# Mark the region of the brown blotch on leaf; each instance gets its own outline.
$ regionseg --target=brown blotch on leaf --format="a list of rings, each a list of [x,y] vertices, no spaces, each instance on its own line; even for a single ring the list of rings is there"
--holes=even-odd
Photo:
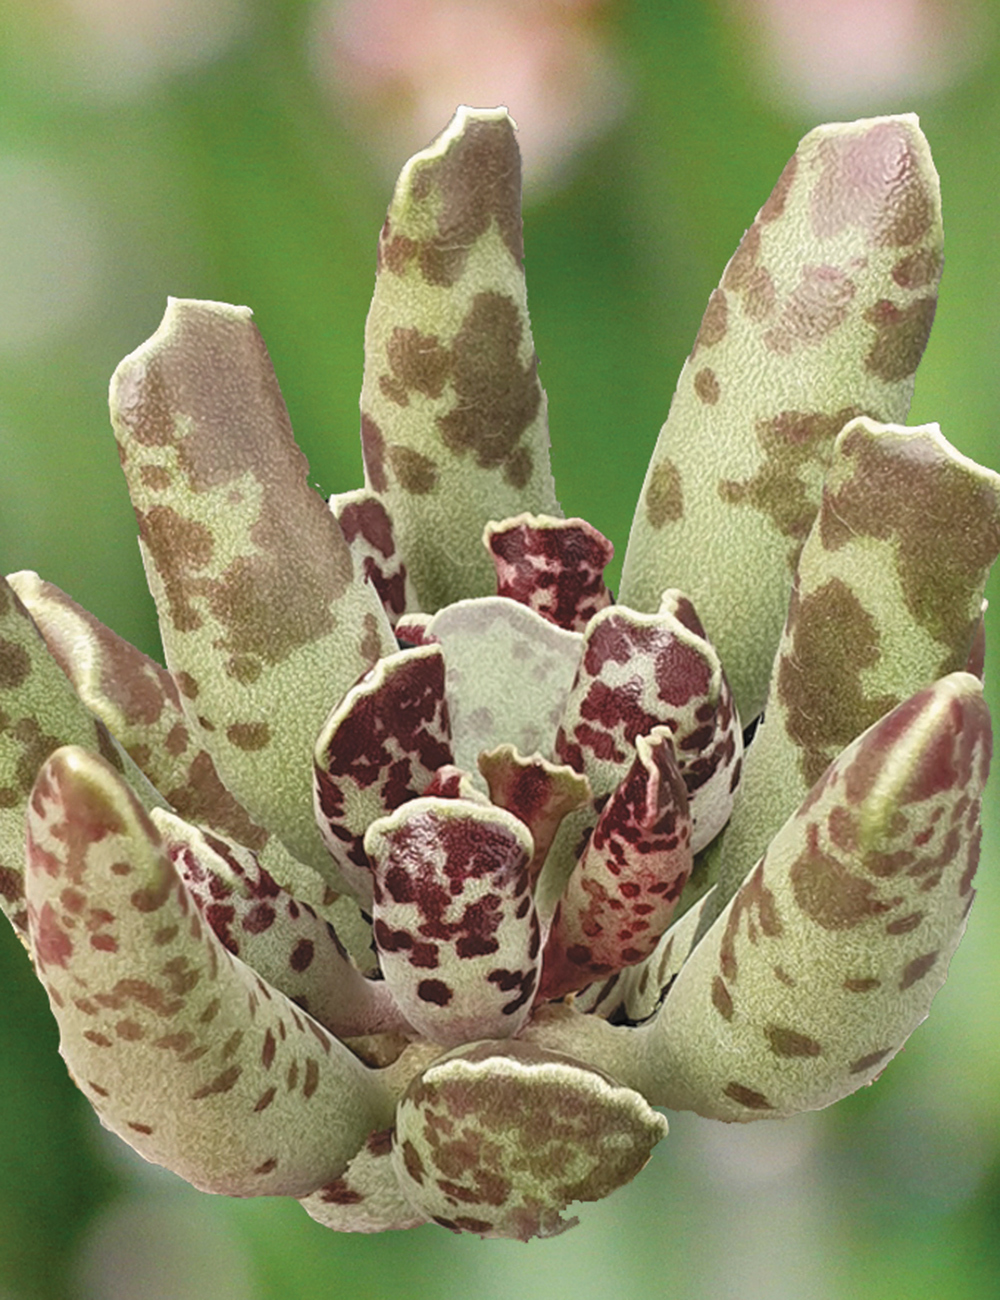
[[[722,1017],[728,1021],[732,1019],[734,1009],[731,996],[724,982],[720,976],[716,975],[713,979],[711,995],[712,1004]]]
[[[438,472],[435,462],[425,455],[402,444],[391,444],[387,449],[387,457],[400,486],[406,491],[414,495],[424,495],[433,491],[437,486]]]
[[[751,477],[743,481],[721,480],[717,489],[721,499],[729,504],[748,505],[767,515],[782,534],[799,542],[803,542],[816,515],[818,506],[816,481],[810,483],[805,475],[814,467],[828,464],[836,437],[844,425],[861,413],[857,407],[848,407],[832,413],[785,410],[770,419],[756,422],[756,434],[764,459]]]
[[[899,985],[900,991],[904,991],[926,976],[936,963],[940,952],[936,950],[917,957],[907,964],[903,971]]]
[[[864,313],[864,320],[875,328],[876,334],[865,362],[866,368],[886,382],[899,382],[915,372],[922,357],[929,337],[936,309],[936,297],[924,297],[901,309],[887,299],[881,300]]]
[[[819,1042],[809,1036],[789,1028],[770,1024],[765,1030],[771,1052],[775,1055],[788,1058],[801,1057],[815,1057],[820,1055],[822,1050]]]
[[[723,289],[717,288],[712,292],[700,325],[690,356],[694,358],[700,349],[712,347],[717,344],[725,337],[728,326],[728,307],[726,295]]]
[[[0,690],[7,690],[19,688],[31,673],[31,662],[29,654],[23,647],[0,637]]]
[[[795,178],[798,167],[798,154],[793,154],[786,164],[771,193],[758,214],[758,221],[766,224],[778,219],[784,212],[788,196]]]
[[[494,224],[518,267],[523,263],[520,154],[509,119],[469,121],[461,135],[455,138],[442,156],[419,166],[413,178],[412,195],[419,203],[430,198],[437,215],[438,236],[418,246],[419,265],[427,282],[450,287],[462,276],[470,249]]]
[[[450,351],[442,346],[437,336],[424,334],[415,328],[395,327],[386,346],[386,355],[392,374],[380,376],[380,386],[384,394],[402,406],[408,403],[410,390],[414,390],[434,399],[439,398],[450,375],[452,360]]]
[[[456,335],[452,347],[453,366],[452,381],[456,401],[451,410],[436,420],[444,443],[456,455],[472,453],[481,469],[504,467],[519,450],[521,439],[537,416],[542,399],[534,354],[524,366],[519,357],[525,321],[517,304],[506,294],[489,291],[476,294]]]
[[[270,743],[271,738],[270,727],[266,722],[258,722],[235,723],[228,726],[226,732],[227,737],[234,746],[244,751],[253,752],[265,749]]]
[[[936,285],[940,277],[943,261],[942,249],[936,248],[921,249],[902,258],[892,269],[892,279],[902,288],[911,290],[924,287],[930,284]]]
[[[853,1074],[866,1072],[881,1062],[892,1053],[892,1048],[888,1048],[872,1052],[854,1061],[849,1068],[849,1073]]]
[[[762,1093],[737,1082],[730,1082],[723,1090],[724,1096],[751,1110],[772,1110],[773,1106]]]
[[[694,380],[694,389],[696,394],[703,403],[713,405],[718,402],[720,395],[720,384],[712,368],[704,367],[696,373]]]
[[[909,613],[938,640],[957,649],[938,669],[938,676],[963,668],[979,621],[978,612],[970,624],[970,592],[978,590],[984,575],[1000,550],[1000,506],[995,488],[926,438],[887,438],[874,436],[861,425],[844,436],[841,452],[853,461],[854,471],[837,492],[824,499],[820,522],[823,545],[833,550],[857,534],[894,539],[899,577]]]
[[[861,673],[879,663],[880,637],[874,620],[846,583],[836,577],[795,603],[795,611],[788,616],[791,642],[780,658],[777,677],[778,695],[786,709],[785,727],[791,740],[801,749],[800,766],[805,786],[810,787],[819,779],[835,755],[898,703],[893,695],[865,696]]]
[[[675,522],[683,517],[684,509],[682,485],[680,472],[674,462],[664,456],[653,466],[644,496],[646,513],[651,526],[658,529],[669,523]]]
[[[386,449],[384,436],[378,424],[367,414],[362,411],[361,420],[360,435],[366,479],[371,488],[377,492],[385,492],[388,486],[385,464]]]
[[[895,903],[881,899],[871,881],[854,875],[839,860],[819,852],[814,826],[810,831],[810,844],[791,867],[789,875],[796,902],[806,916],[824,929],[834,931],[849,929],[891,910]]]
[[[171,472],[165,467],[151,464],[145,464],[140,467],[140,475],[143,485],[153,491],[163,491],[171,486],[173,479]]]

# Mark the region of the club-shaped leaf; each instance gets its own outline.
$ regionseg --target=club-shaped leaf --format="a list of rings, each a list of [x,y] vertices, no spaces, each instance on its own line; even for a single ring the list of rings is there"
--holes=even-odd
[[[384,497],[422,609],[432,611],[457,599],[491,594],[495,590],[493,567],[479,541],[486,523],[524,511],[560,514],[551,477],[544,394],[538,381],[524,285],[519,155],[512,122],[504,109],[478,110],[462,107],[446,130],[426,149],[411,158],[402,171],[379,239],[377,283],[366,327],[361,429],[367,486]]]
[[[890,423],[906,419],[917,369],[932,323],[943,254],[939,186],[929,149],[913,115],[821,126],[804,137],[714,290],[651,461],[634,520],[623,571],[620,600],[638,610],[656,610],[662,588],[676,585],[690,593],[727,670],[741,717],[749,723],[761,709],[784,617],[795,562],[819,504],[820,488],[835,437],[848,420],[862,413]]]

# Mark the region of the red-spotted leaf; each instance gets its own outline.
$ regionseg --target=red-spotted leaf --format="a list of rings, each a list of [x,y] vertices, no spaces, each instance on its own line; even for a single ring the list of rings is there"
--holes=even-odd
[[[393,1129],[388,1128],[371,1134],[342,1176],[322,1186],[309,1197],[301,1198],[301,1205],[314,1220],[333,1231],[370,1233],[412,1228],[428,1221],[425,1214],[415,1209],[404,1194],[391,1157]]]
[[[709,643],[668,609],[648,616],[614,605],[594,617],[585,632],[583,652],[556,743],[558,758],[588,776],[596,798],[610,794],[630,769],[637,739],[662,725],[670,729],[677,763],[688,784],[695,853],[716,836],[731,812],[733,786],[738,780],[742,741],[740,727],[717,655]]]
[[[484,531],[484,542],[493,559],[497,574],[497,594],[530,606],[550,622],[568,630],[582,632],[593,615],[613,602],[603,579],[603,571],[613,557],[614,549],[610,541],[585,520],[578,518],[565,520],[552,517],[523,514],[499,523],[490,522]]]
[[[385,981],[409,1022],[429,1039],[449,1046],[473,1039],[515,1034],[527,1018],[537,982],[540,936],[528,871],[533,849],[530,835],[521,821],[504,810],[463,799],[422,798],[406,803],[393,816],[376,821],[365,838],[365,848],[374,866],[374,934]]]
[[[283,889],[258,862],[252,852],[196,828],[172,814],[155,812],[152,816],[171,861],[208,924],[226,948],[340,1038],[409,1029],[383,982],[366,979],[350,961],[333,927],[312,908]]]
[[[317,820],[330,853],[362,904],[370,904],[372,893],[371,872],[363,842],[368,825],[424,791],[436,770],[452,760],[442,649],[433,645],[400,651],[381,660],[344,698],[331,714],[319,734],[314,755],[314,793]]]
[[[341,1174],[370,1131],[386,1125],[389,1098],[378,1077],[326,1030],[227,950],[201,917],[165,852],[158,832],[126,785],[104,761],[78,748],[59,749],[40,771],[29,802],[26,892],[31,950],[60,1032],[60,1048],[73,1076],[103,1121],[147,1159],[165,1165],[201,1189],[233,1195],[304,1195]]]
[[[646,1163],[655,1144],[667,1134],[667,1121],[648,1106],[640,1095],[578,1060],[517,1041],[483,1042],[448,1055],[428,1068],[412,1084],[397,1108],[392,1159],[407,1199],[427,1217],[456,1232],[523,1240],[556,1235],[577,1223],[561,1214],[572,1202],[598,1200],[632,1179]]]
[[[544,950],[539,998],[556,998],[642,960],[653,950],[666,927],[692,867],[691,826],[686,789],[675,759],[668,729],[658,728],[649,737],[639,737],[632,768],[605,806],[581,858],[556,909]]]
[[[355,570],[373,584],[378,593],[390,624],[393,628],[403,614],[417,609],[416,597],[406,566],[395,539],[391,519],[384,503],[378,495],[366,489],[358,489],[331,497],[328,503],[339,524],[350,549]]]

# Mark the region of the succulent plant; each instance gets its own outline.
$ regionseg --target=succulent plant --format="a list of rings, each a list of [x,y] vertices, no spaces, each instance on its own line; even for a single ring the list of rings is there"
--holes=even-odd
[[[991,737],[982,691],[984,580],[1000,546],[1000,477],[959,455],[934,426],[902,428],[934,312],[942,243],[937,173],[912,115],[822,127],[804,137],[713,292],[639,497],[617,604],[602,580],[612,544],[557,505],[523,281],[519,153],[506,111],[461,109],[443,135],[404,167],[380,239],[360,409],[366,487],[324,501],[311,489],[267,355],[247,308],[172,300],[159,330],[116,370],[110,406],[169,668],[159,667],[33,573],[14,574],[0,588],[0,896],[49,996],[69,1071],[102,1120],[139,1152],[210,1192],[294,1196],[327,1227],[368,1232],[435,1221],[457,1231],[524,1238],[560,1231],[567,1204],[601,1197],[636,1174],[668,1127],[656,1106],[742,1123],[825,1106],[872,1080],[926,1015],[971,906]]]

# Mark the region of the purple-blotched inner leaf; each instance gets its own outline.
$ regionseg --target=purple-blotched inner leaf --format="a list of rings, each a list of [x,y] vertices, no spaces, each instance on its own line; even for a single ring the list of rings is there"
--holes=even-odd
[[[201,917],[163,848],[161,837],[131,791],[104,761],[74,746],[57,750],[38,774],[29,803],[26,893],[32,954],[60,1031],[60,1050],[73,1076],[103,1121],[147,1159],[168,1167],[199,1188],[229,1195],[305,1195],[341,1173],[371,1130],[385,1125],[390,1102],[379,1080],[337,1039],[223,947]]]
[[[613,557],[614,549],[610,541],[585,520],[578,518],[567,519],[523,514],[499,523],[489,522],[484,532],[484,543],[492,556],[497,574],[497,594],[530,606],[550,622],[570,631],[583,632],[591,617],[612,603],[612,597],[603,580],[603,570]]]
[[[403,805],[396,813],[373,824],[364,840],[374,871],[374,935],[384,978],[409,1022],[431,1040],[450,1046],[474,1039],[508,1037],[526,1022],[537,983],[541,934],[533,902],[528,867],[533,850],[530,834],[519,820],[504,810],[466,800],[422,797]]]
[[[172,814],[154,812],[153,819],[173,864],[203,916],[225,948],[340,1038],[383,1032],[404,1032],[409,1028],[382,981],[367,980],[350,961],[333,927],[306,903],[292,896],[263,869],[250,851],[195,828]]]
[[[598,614],[587,627],[582,655],[555,746],[559,759],[587,775],[597,799],[610,794],[627,773],[634,758],[636,740],[661,725],[670,728],[676,760],[687,785],[693,829],[692,848],[697,853],[718,833],[731,811],[733,790],[738,781],[743,737],[718,658],[710,644],[668,609],[648,616],[615,605]]]
[[[391,1127],[372,1133],[341,1176],[325,1184],[300,1202],[311,1218],[333,1231],[370,1233],[413,1228],[427,1221],[427,1215],[415,1209],[404,1195],[391,1157],[393,1132]]]
[[[443,656],[440,647],[433,645],[400,651],[381,660],[344,698],[331,714],[319,735],[314,758],[314,791],[317,820],[327,848],[363,905],[369,905],[372,895],[371,870],[362,844],[368,825],[423,792],[435,771],[452,760]]]
[[[479,755],[479,769],[488,784],[492,803],[515,814],[528,828],[534,843],[534,853],[528,869],[533,882],[541,871],[559,826],[567,814],[590,804],[591,790],[586,777],[567,766],[554,764],[538,755],[524,757],[513,746],[505,745]]]
[[[686,788],[674,756],[669,730],[659,727],[648,737],[638,737],[636,755],[629,772],[605,806],[556,909],[544,949],[540,999],[557,998],[644,959],[654,948],[667,926],[692,866],[691,827]]]

